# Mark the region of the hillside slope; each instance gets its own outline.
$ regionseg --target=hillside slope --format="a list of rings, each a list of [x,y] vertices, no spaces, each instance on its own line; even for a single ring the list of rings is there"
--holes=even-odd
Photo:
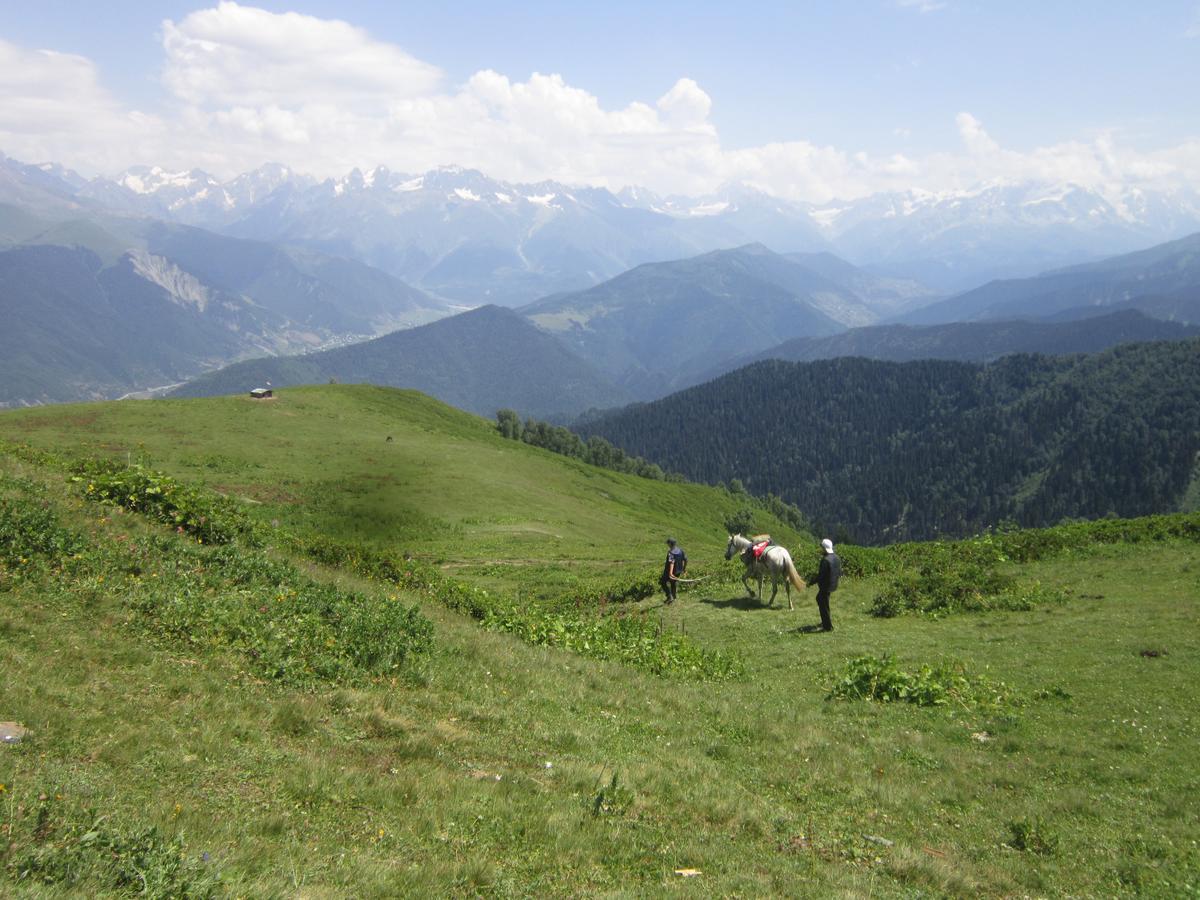
[[[1196,515],[1013,533],[952,545],[841,549],[848,567],[834,602],[834,632],[814,633],[811,595],[794,610],[764,607],[718,577],[689,585],[678,603],[571,604],[582,621],[637,624],[652,642],[677,636],[745,660],[744,676],[722,682],[663,676],[553,646],[554,631],[523,635],[451,612],[419,579],[402,583],[293,557],[314,536],[347,543],[346,562],[386,549],[398,573],[423,535],[421,566],[489,585],[525,608],[551,568],[571,587],[581,571],[612,579],[642,547],[661,553],[661,520],[672,519],[698,568],[721,556],[707,523],[731,499],[720,491],[616,477],[497,437],[488,424],[409,392],[340,387],[284,391],[273,403],[236,399],[79,405],[0,413],[0,434],[54,449],[49,455],[0,443],[0,728],[18,740],[0,746],[0,894],[16,896],[677,896],[1187,896],[1200,873],[1195,795],[1198,738],[1193,699],[1200,649],[1196,627],[1200,524]],[[164,522],[101,497],[149,464],[185,475],[187,498],[255,515],[260,541],[201,542],[194,534],[214,521]],[[871,616],[899,564],[927,568],[921,586],[945,586],[985,562],[1019,585],[1006,608]],[[94,451],[120,460],[104,481],[78,477],[69,459]],[[810,537],[796,557],[814,562]],[[224,499],[192,482],[221,486]]]
[[[518,310],[541,328],[560,337],[570,348],[640,399],[662,396],[667,389],[719,360],[750,353],[791,337],[830,334],[843,330],[846,322],[857,324],[874,320],[875,314],[851,292],[758,244],[672,262],[642,265],[589,290],[545,298]]]
[[[194,397],[239,393],[264,385],[289,386],[330,382],[363,383],[420,390],[458,408],[490,417],[501,408],[513,408],[526,415],[574,414],[593,407],[609,407],[629,402],[630,396],[610,383],[591,365],[568,351],[559,341],[536,328],[514,311],[489,305],[426,325],[345,347],[303,355],[249,360],[197,378],[173,392],[173,396]]]
[[[759,360],[772,359],[799,362],[854,356],[899,362],[933,359],[987,362],[1012,353],[1035,353],[1053,355],[1098,352],[1122,343],[1187,339],[1200,334],[1200,327],[1152,317],[1136,309],[1120,309],[1062,321],[1026,321],[1022,320],[954,323],[929,326],[879,325],[857,328],[823,338],[799,338],[725,364],[697,379],[697,384]]]
[[[676,534],[696,560],[718,561],[726,543],[723,521],[745,505],[746,497],[699,485],[658,482],[600,469],[501,437],[493,423],[413,392],[358,384],[284,389],[272,400],[256,401],[245,396],[94,404],[8,411],[0,415],[0,437],[23,440],[45,448],[70,447],[91,452],[143,453],[157,467],[206,482],[228,494],[252,498],[257,515],[305,531],[360,540],[470,567],[508,559],[530,578],[572,579],[593,565],[631,564],[656,568],[668,534]],[[797,534],[761,510],[754,526],[794,541]],[[541,572],[548,560],[564,561],[562,566]],[[514,571],[501,564],[498,575]]]
[[[1082,307],[1110,307],[1139,308],[1139,298],[1147,298],[1145,311],[1150,314],[1160,307],[1162,295],[1177,295],[1190,297],[1193,303],[1179,308],[1184,314],[1182,321],[1195,323],[1200,312],[1194,301],[1200,292],[1200,234],[1193,235],[1133,253],[1116,256],[1093,263],[1050,271],[1032,278],[995,281],[978,288],[898,317],[899,321],[915,324],[1006,318],[1043,317]]]

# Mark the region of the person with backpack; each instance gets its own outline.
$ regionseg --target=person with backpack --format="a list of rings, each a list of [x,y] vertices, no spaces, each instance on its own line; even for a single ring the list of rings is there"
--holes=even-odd
[[[823,553],[816,582],[818,590],[816,597],[821,619],[821,631],[832,631],[829,602],[831,593],[836,590],[841,574],[841,567],[840,560],[834,551],[833,542],[827,538],[820,541]]]
[[[665,595],[665,603],[670,604],[675,601],[678,581],[682,578],[686,570],[687,560],[685,551],[677,545],[675,538],[669,536],[667,543],[669,548],[660,582]]]

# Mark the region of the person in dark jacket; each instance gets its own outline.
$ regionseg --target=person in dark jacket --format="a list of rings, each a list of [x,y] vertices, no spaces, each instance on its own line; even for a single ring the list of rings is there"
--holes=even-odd
[[[821,620],[821,630],[826,631],[832,631],[829,602],[831,593],[836,590],[841,574],[841,566],[839,558],[835,553],[832,541],[826,537],[821,543],[823,554],[820,564],[817,580],[817,603],[819,608]]]
[[[664,565],[663,573],[660,579],[660,583],[665,595],[665,603],[669,604],[674,602],[676,598],[678,580],[683,576],[687,562],[686,553],[677,544],[675,538],[667,538],[669,549]]]

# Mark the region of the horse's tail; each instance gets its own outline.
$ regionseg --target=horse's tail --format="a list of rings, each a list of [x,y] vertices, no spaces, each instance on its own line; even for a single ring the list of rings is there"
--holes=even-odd
[[[789,554],[786,561],[787,565],[788,576],[792,584],[799,590],[805,590],[807,586],[799,574]]]

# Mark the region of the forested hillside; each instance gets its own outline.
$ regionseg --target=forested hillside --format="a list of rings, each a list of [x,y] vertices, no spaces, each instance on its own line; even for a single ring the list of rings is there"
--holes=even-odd
[[[585,435],[601,435],[627,451],[694,479],[715,483],[738,479],[756,494],[774,493],[801,508],[823,530],[868,543],[967,534],[1011,518],[1026,526],[1053,523],[1068,517],[1132,516],[1196,507],[1197,455],[1200,450],[1200,340],[1126,345],[1098,354],[1055,358],[1032,355],[1012,355],[987,366],[949,361],[894,363],[848,358],[807,363],[762,362],[655,402],[598,417],[580,426]]]

